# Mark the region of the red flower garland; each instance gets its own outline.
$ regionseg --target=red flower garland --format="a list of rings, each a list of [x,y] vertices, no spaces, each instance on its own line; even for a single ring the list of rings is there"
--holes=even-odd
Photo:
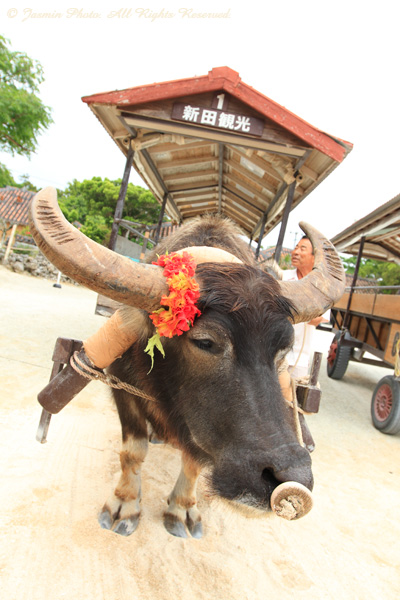
[[[166,278],[169,289],[169,295],[161,297],[161,303],[162,307],[151,314],[150,318],[157,329],[159,335],[171,338],[175,335],[181,335],[193,325],[194,318],[202,313],[195,305],[200,296],[199,287],[197,283],[194,279],[196,264],[192,256],[186,250],[182,254],[174,253],[160,256],[153,264],[164,267],[163,273]]]
[[[152,362],[151,371],[154,361],[154,346],[164,355],[164,350],[160,340],[162,336],[171,338],[175,335],[181,335],[193,325],[194,318],[202,313],[195,305],[200,296],[199,287],[194,278],[196,264],[194,258],[187,251],[180,253],[173,253],[160,256],[153,264],[164,267],[163,273],[166,278],[170,293],[161,297],[161,308],[153,312],[150,317],[158,332],[149,340],[145,351],[150,355]]]

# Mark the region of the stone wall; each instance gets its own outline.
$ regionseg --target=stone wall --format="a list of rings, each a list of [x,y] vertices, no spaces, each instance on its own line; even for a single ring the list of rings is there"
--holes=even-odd
[[[11,252],[8,258],[8,263],[4,265],[3,260],[5,252],[5,248],[0,249],[0,263],[7,268],[16,272],[29,274],[36,277],[41,277],[50,280],[56,281],[59,273],[58,269],[49,262],[39,250],[31,252],[28,254],[23,254],[15,252]],[[73,280],[63,275],[61,277],[61,282],[67,282],[76,284]]]

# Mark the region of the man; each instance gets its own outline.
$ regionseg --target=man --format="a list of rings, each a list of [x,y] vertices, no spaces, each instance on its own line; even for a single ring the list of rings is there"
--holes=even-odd
[[[289,365],[289,371],[292,377],[299,378],[306,376],[309,370],[309,365],[312,352],[312,344],[315,327],[321,323],[329,321],[329,310],[323,315],[316,318],[307,323],[294,324],[295,336],[293,349],[288,353],[287,358]],[[314,265],[314,256],[311,242],[305,235],[298,243],[291,254],[291,261],[294,269],[283,271],[282,280],[292,280],[301,279],[310,273]]]

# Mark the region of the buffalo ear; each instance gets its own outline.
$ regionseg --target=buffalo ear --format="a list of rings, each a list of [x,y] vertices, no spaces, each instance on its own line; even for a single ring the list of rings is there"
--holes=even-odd
[[[312,244],[315,258],[313,270],[305,277],[298,281],[279,281],[282,295],[289,299],[296,311],[293,318],[293,323],[307,322],[323,314],[343,295],[345,287],[345,272],[340,258],[332,243],[324,236],[309,224],[300,221],[300,227],[309,238]]]

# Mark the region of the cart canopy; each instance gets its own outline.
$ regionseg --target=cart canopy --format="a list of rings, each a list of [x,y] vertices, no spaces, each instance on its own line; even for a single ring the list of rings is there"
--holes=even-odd
[[[261,239],[281,221],[290,184],[295,183],[292,209],[296,206],[340,164],[352,148],[352,144],[322,132],[243,82],[238,73],[227,67],[219,67],[211,70],[207,75],[91,95],[82,97],[126,157],[130,146],[135,150],[132,165],[165,209],[169,217],[177,223],[206,212],[216,212],[226,215],[236,222],[247,236],[254,240]]]
[[[359,251],[361,240],[365,237],[362,255],[365,258],[394,262],[400,265],[400,194],[384,204],[337,235],[331,240],[338,251],[348,254],[357,255]]]

